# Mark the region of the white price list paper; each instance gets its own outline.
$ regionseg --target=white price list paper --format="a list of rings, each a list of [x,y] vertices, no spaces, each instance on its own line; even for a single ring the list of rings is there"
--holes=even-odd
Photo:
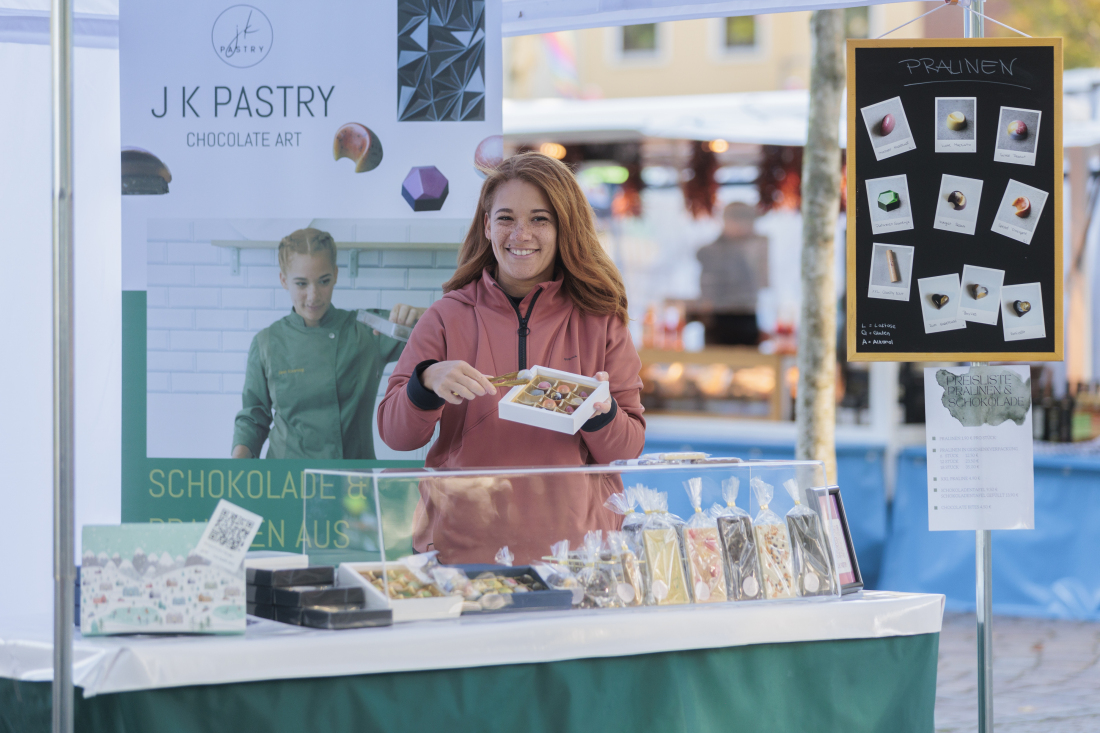
[[[925,384],[929,530],[1034,529],[1034,475],[1030,369],[1025,366],[974,366],[925,369]]]

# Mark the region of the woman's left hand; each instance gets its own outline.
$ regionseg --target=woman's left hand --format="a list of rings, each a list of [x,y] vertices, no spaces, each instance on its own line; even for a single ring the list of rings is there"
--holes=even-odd
[[[610,412],[612,408],[612,402],[610,398],[607,401],[595,403],[593,417],[601,415]],[[603,382],[609,382],[609,373],[600,371],[595,376],[595,380]]]
[[[395,323],[406,326],[414,326],[426,309],[403,304],[397,304],[390,310],[389,321]]]

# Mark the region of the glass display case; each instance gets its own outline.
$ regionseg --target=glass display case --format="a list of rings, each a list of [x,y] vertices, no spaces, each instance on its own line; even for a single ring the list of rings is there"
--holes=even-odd
[[[813,490],[827,486],[823,465],[815,461],[748,461],[701,458],[642,459],[611,466],[445,470],[432,469],[308,470],[303,503],[303,549],[312,563],[337,565],[337,585],[360,585],[368,593],[368,606],[392,608],[394,622],[503,610],[582,607],[617,607],[747,601],[839,599],[841,594],[828,521],[822,521]]]

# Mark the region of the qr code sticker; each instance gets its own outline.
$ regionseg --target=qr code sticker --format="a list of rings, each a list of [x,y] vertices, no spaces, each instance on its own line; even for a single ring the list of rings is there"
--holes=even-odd
[[[234,571],[240,567],[262,522],[260,516],[222,499],[215,510],[195,551],[197,555],[230,571]]]
[[[209,541],[222,546],[231,551],[238,551],[246,541],[250,541],[254,523],[248,519],[224,510],[217,519],[210,533]]]

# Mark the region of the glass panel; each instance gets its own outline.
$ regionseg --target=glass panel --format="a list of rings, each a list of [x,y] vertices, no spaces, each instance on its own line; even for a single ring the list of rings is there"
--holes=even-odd
[[[733,16],[725,18],[725,45],[727,49],[737,49],[750,48],[755,45],[755,38],[756,22],[754,16]]]
[[[760,559],[746,565],[759,579],[737,587],[766,589],[753,597],[840,596],[830,555],[826,556],[809,586],[798,564],[812,561],[814,531],[825,537],[808,490],[826,485],[822,463],[811,461],[708,462],[696,463],[514,469],[436,470],[308,471],[303,513],[305,549],[314,564],[382,563],[376,566],[344,566],[340,572],[358,582],[364,573],[383,574],[396,567],[397,592],[408,592],[407,568],[392,562],[417,552],[437,551],[439,563],[462,566],[496,564],[501,547],[508,547],[516,566],[535,566],[518,572],[536,575],[566,566],[581,579],[585,567],[621,566],[607,540],[608,532],[622,529],[625,516],[604,507],[607,498],[634,486],[665,493],[668,504],[638,507],[626,523],[643,522],[632,542],[646,590],[646,602],[655,604],[727,600],[723,577],[732,573],[717,516],[734,505],[757,521],[744,520],[743,531],[757,538]],[[457,615],[457,606],[431,601],[402,607],[402,620],[413,620],[421,612]],[[571,553],[555,564],[551,547],[567,539]],[[729,505],[722,490],[734,480],[739,486],[734,504]],[[585,553],[586,533],[599,529],[603,536]],[[586,592],[574,593],[577,602],[600,605]],[[771,494],[764,513],[758,489]],[[574,587],[589,589],[592,584],[579,579]],[[783,486],[789,482],[802,508]],[[828,554],[828,542],[820,541],[817,548]],[[728,599],[745,600],[730,591]]]
[[[650,53],[658,51],[657,38],[657,23],[622,26],[622,52],[627,53]]]

